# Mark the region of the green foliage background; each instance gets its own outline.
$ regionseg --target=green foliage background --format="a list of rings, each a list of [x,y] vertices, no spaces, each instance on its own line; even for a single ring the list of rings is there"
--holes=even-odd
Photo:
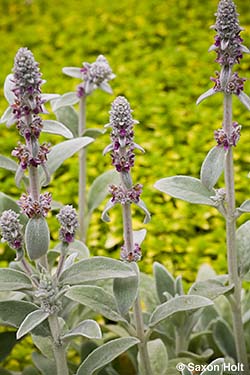
[[[188,204],[163,195],[154,189],[153,184],[160,178],[177,174],[186,174],[198,177],[201,164],[206,154],[214,144],[213,131],[221,126],[222,112],[222,96],[218,94],[197,107],[195,103],[198,96],[213,85],[209,79],[219,67],[214,61],[215,54],[206,52],[213,42],[214,32],[208,28],[215,22],[214,14],[217,8],[217,0],[204,1],[194,0],[121,0],[117,2],[110,0],[53,0],[0,0],[1,17],[0,22],[0,113],[4,111],[7,105],[3,95],[3,85],[5,77],[11,71],[15,54],[19,47],[26,46],[32,50],[47,82],[43,92],[63,93],[74,90],[79,81],[63,76],[61,71],[64,66],[81,66],[83,61],[93,62],[99,54],[105,54],[117,77],[112,83],[114,97],[97,90],[87,101],[87,127],[102,127],[108,120],[108,113],[111,103],[117,95],[126,95],[134,111],[134,117],[141,122],[136,128],[136,142],[146,149],[146,154],[137,154],[133,175],[134,181],[144,184],[143,198],[152,214],[152,221],[147,226],[148,234],[143,246],[143,260],[140,268],[150,273],[153,261],[160,261],[176,274],[181,273],[186,281],[193,281],[199,264],[210,261],[218,272],[226,272],[224,222],[215,209]],[[111,224],[103,223],[100,218],[102,206],[93,216],[88,242],[92,254],[118,257],[122,240],[121,212],[118,207],[111,214]],[[249,182],[247,175],[249,171],[250,115],[240,102],[235,97],[234,118],[243,125],[242,137],[235,154],[237,200],[239,204],[249,196]],[[55,175],[49,189],[53,194],[54,199],[67,204],[77,204],[77,156],[66,162]],[[88,148],[89,184],[102,172],[111,168],[109,156],[103,157],[102,150],[110,141],[107,133]],[[14,127],[7,130],[3,124],[0,129],[0,148],[2,154],[9,156],[18,138]],[[246,0],[237,0],[237,4],[246,45],[250,45],[250,6]],[[17,198],[20,193],[14,184],[13,176],[1,169],[1,190]],[[250,78],[250,58],[245,56],[238,69],[241,75]],[[1,245],[1,264],[5,265],[6,261],[14,258],[14,254]],[[144,227],[142,214],[135,209],[134,228],[139,229]],[[49,218],[52,231],[52,240],[58,240],[57,225],[55,218]],[[43,140],[50,140],[52,144],[61,141],[60,137],[43,136]],[[246,84],[246,93],[250,91],[249,80]],[[248,219],[246,214],[242,220]]]

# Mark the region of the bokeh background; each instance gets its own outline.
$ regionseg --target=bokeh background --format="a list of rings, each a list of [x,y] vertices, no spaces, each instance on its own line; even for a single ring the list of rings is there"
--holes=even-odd
[[[0,113],[4,113],[7,103],[3,95],[3,86],[6,75],[11,72],[14,56],[22,45],[32,50],[47,83],[43,87],[44,92],[63,93],[74,90],[79,82],[62,74],[63,66],[81,66],[83,61],[93,62],[99,54],[105,55],[117,77],[111,84],[114,91],[113,97],[99,90],[87,100],[87,126],[101,128],[108,122],[110,105],[117,95],[125,95],[134,110],[133,116],[141,123],[136,126],[135,140],[146,150],[145,154],[137,153],[133,177],[134,183],[142,183],[144,187],[143,198],[152,214],[152,220],[146,227],[148,232],[143,247],[143,259],[140,265],[142,270],[151,273],[153,261],[161,261],[174,275],[181,274],[187,282],[193,281],[199,265],[207,261],[220,273],[226,272],[226,262],[224,222],[215,209],[203,206],[193,205],[173,199],[157,191],[153,186],[158,179],[171,175],[182,174],[198,177],[201,164],[206,154],[215,143],[213,136],[214,130],[222,126],[222,95],[218,94],[199,105],[195,104],[197,97],[213,85],[210,79],[220,67],[215,62],[215,52],[207,53],[215,34],[209,27],[214,23],[217,1],[183,0],[118,0],[53,0],[0,0]],[[105,255],[118,258],[122,241],[122,224],[120,207],[115,208],[111,213],[111,224],[103,223],[100,218],[104,203],[93,215],[87,242],[92,255]],[[241,204],[250,194],[248,174],[250,167],[250,114],[238,100],[234,97],[234,119],[243,125],[241,140],[235,152],[237,203]],[[52,192],[54,199],[64,203],[77,205],[77,155],[65,162],[54,176],[48,190]],[[109,156],[103,157],[102,150],[110,141],[107,133],[88,148],[88,185],[102,172],[112,169]],[[4,124],[0,126],[0,153],[9,156],[19,137],[14,127],[7,129]],[[236,0],[237,8],[240,15],[240,23],[245,29],[242,34],[246,45],[250,47],[250,2],[243,0]],[[15,187],[13,175],[0,169],[1,190],[17,199],[21,192]],[[237,69],[242,76],[249,78],[245,86],[246,92],[250,94],[250,57],[246,55]],[[5,246],[0,244],[0,258],[2,267],[14,258],[14,253]],[[52,243],[58,239],[58,225],[54,217],[49,217]],[[142,213],[134,208],[134,229],[144,228]],[[64,140],[58,136],[43,135],[42,139],[54,144]],[[241,219],[241,223],[249,218],[245,215]],[[223,187],[223,178],[218,184]]]

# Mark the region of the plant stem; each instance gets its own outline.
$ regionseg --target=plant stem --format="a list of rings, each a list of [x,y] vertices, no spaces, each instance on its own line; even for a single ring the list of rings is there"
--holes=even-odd
[[[187,345],[186,338],[184,332],[184,328],[182,324],[181,323],[180,327],[176,327],[175,332],[176,332],[175,336],[176,342],[176,357],[177,357],[179,353],[187,350]]]
[[[33,166],[30,166],[29,171],[30,189],[30,193],[34,201],[35,200],[39,200],[40,186],[39,181],[39,177],[37,168]]]
[[[64,264],[66,259],[67,250],[68,248],[68,244],[66,243],[62,243],[61,248],[60,257],[59,259],[57,268],[56,273],[56,277],[58,280],[63,269]]]
[[[79,236],[81,241],[86,242],[86,227],[85,223],[86,205],[86,151],[83,147],[79,152],[79,168],[78,197],[78,201],[79,209],[78,207],[79,215]],[[86,97],[84,96],[80,99],[79,116],[78,133],[79,137],[83,136],[84,132],[86,128]]]
[[[60,331],[58,317],[56,314],[52,314],[54,315],[50,315],[48,319],[51,332],[53,340],[53,348],[56,364],[57,371],[57,375],[69,375],[69,374],[66,355],[64,347],[62,344],[60,337]]]
[[[33,166],[30,166],[29,169],[29,173],[30,189],[30,193],[33,200],[39,201],[40,189],[40,183],[39,179],[38,168]],[[39,263],[46,269],[48,269],[48,265],[47,254],[46,254],[39,258]]]
[[[229,277],[229,282],[234,285],[234,302],[231,306],[232,310],[233,326],[238,362],[243,364],[244,368],[244,373],[248,374],[249,371],[246,348],[244,337],[244,332],[242,320],[241,305],[241,281],[238,272],[238,264],[236,244],[236,227],[235,204],[234,170],[233,157],[233,152],[232,147],[229,147],[226,157],[225,164],[225,182],[227,202],[226,228],[227,246],[227,257]],[[229,137],[232,130],[232,95],[228,94],[224,94],[224,119],[223,124],[224,130]]]
[[[148,352],[147,347],[147,343],[145,339],[144,325],[141,307],[139,291],[135,300],[133,308],[136,331],[137,336],[141,341],[139,345],[138,344],[141,365],[143,373],[143,375],[152,375],[152,372]],[[126,250],[127,254],[132,253],[134,245],[133,240],[132,219],[131,210],[131,206],[129,203],[122,205],[123,211],[123,218],[124,240],[124,246]],[[136,263],[135,263],[133,268],[136,268],[137,276],[139,280],[140,275],[139,273],[139,269]]]
[[[152,375],[152,371],[147,348],[147,343],[145,339],[144,325],[141,307],[139,291],[134,304],[134,316],[137,336],[140,340],[141,341],[139,345],[139,351],[141,366],[143,374],[148,375]]]

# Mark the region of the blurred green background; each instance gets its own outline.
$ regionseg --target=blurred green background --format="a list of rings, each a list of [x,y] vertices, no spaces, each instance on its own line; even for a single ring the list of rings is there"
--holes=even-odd
[[[143,247],[143,259],[139,266],[146,272],[151,272],[153,261],[160,261],[176,275],[181,273],[187,282],[193,281],[200,263],[209,262],[219,272],[226,272],[226,262],[224,222],[215,209],[203,206],[193,205],[173,199],[156,191],[153,186],[157,179],[177,174],[185,174],[198,177],[201,164],[206,154],[215,143],[213,137],[214,130],[222,126],[222,95],[218,94],[196,107],[195,103],[198,96],[213,85],[210,78],[219,67],[215,62],[215,53],[207,53],[215,34],[209,27],[214,23],[217,1],[183,0],[118,0],[80,0],[0,0],[0,114],[5,110],[7,104],[3,95],[3,86],[6,75],[11,72],[14,57],[19,47],[25,46],[31,49],[47,82],[43,87],[44,92],[63,93],[74,90],[79,81],[61,74],[64,66],[81,66],[83,61],[93,62],[100,53],[105,55],[117,77],[111,84],[114,91],[113,97],[98,90],[87,100],[87,126],[101,128],[108,122],[110,105],[117,95],[125,95],[134,110],[134,117],[141,123],[136,126],[135,141],[147,150],[143,155],[137,152],[136,165],[133,171],[133,181],[144,185],[143,198],[152,214],[152,220],[146,227],[148,232]],[[103,223],[100,218],[103,205],[93,214],[88,239],[88,244],[92,255],[105,255],[118,258],[122,241],[122,228],[121,211],[118,206],[111,213],[111,224]],[[250,169],[250,114],[238,100],[234,97],[234,119],[243,125],[241,140],[235,152],[235,163],[237,198],[238,205],[249,196],[249,182],[247,175]],[[49,188],[55,199],[64,203],[77,205],[77,155],[63,164],[54,176]],[[102,150],[110,141],[108,132],[88,148],[88,184],[101,173],[111,168],[109,155],[102,157]],[[9,156],[18,139],[15,128],[7,129],[4,124],[0,126],[0,147],[2,155]],[[240,14],[240,24],[246,29],[242,35],[248,48],[250,44],[250,2],[243,0],[237,0],[237,8]],[[21,192],[15,187],[13,176],[0,169],[1,191],[18,198]],[[237,69],[243,77],[250,78],[250,57],[246,55]],[[1,244],[0,253],[1,265],[5,266],[9,260],[14,260],[14,253]],[[144,228],[142,213],[134,208],[134,229]],[[51,237],[55,242],[58,238],[58,224],[54,218],[50,217]],[[54,144],[63,140],[57,136],[43,135],[41,140],[47,140]],[[246,81],[246,92],[250,93],[250,83]],[[247,219],[246,215],[241,218],[241,223]],[[224,186],[222,178],[218,186]]]

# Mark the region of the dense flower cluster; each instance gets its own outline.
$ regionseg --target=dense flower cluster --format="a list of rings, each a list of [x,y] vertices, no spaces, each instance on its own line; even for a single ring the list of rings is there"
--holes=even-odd
[[[22,194],[18,203],[21,208],[23,213],[24,213],[30,218],[38,216],[41,216],[46,217],[51,208],[52,197],[50,192],[45,192],[44,194],[40,194],[39,199],[40,200],[33,200],[32,196],[29,194]]]
[[[41,86],[42,82],[41,75],[38,65],[31,51],[26,48],[20,48],[15,57],[13,72],[13,88],[12,90],[15,96],[15,102],[11,105],[14,116],[18,123],[17,125],[20,132],[23,136],[29,138],[32,136],[38,138],[41,130],[41,121],[37,114],[44,112],[43,105],[45,101],[41,98]]]
[[[95,89],[100,88],[110,93],[112,92],[111,88],[108,83],[108,81],[116,78],[111,69],[107,60],[103,55],[99,55],[95,62],[91,64],[87,62],[83,63],[83,67],[80,69],[84,82],[79,85],[77,89],[77,96],[80,97],[91,94]]]
[[[62,242],[70,243],[74,241],[75,234],[78,227],[78,220],[76,211],[71,205],[67,205],[62,208],[57,216],[58,221],[60,222],[61,226],[59,233],[59,237]]]
[[[214,49],[215,49],[217,53],[217,57],[216,61],[223,66],[231,66],[235,64],[240,62],[240,60],[243,56],[242,52],[244,49],[242,45],[243,40],[239,35],[242,30],[239,24],[238,16],[234,2],[231,0],[221,0],[218,6],[218,10],[216,14],[216,23],[211,27],[216,30],[217,34],[215,37]]]
[[[27,167],[32,166],[37,167],[38,165],[42,165],[46,163],[47,157],[48,152],[49,154],[49,144],[45,143],[41,145],[39,147],[37,155],[34,156],[28,145],[19,143],[18,141],[18,146],[12,151],[12,155],[18,158],[20,165],[23,170],[27,169]]]
[[[121,186],[111,185],[110,184],[109,190],[112,196],[111,202],[115,203],[119,203],[124,204],[130,203],[128,204],[134,203],[138,203],[142,192],[142,185],[140,184],[136,184],[130,189],[126,189],[120,185]]]
[[[244,82],[247,80],[244,78],[240,78],[237,72],[233,73],[223,89],[222,90],[220,76],[218,72],[216,72],[216,78],[212,77],[211,76],[211,80],[215,83],[214,88],[215,91],[223,91],[227,93],[228,94],[234,94],[239,95],[244,89]]]
[[[19,221],[19,214],[10,209],[3,212],[0,218],[0,226],[2,234],[2,240],[3,242],[7,242],[9,246],[13,249],[17,250],[22,248],[23,243],[22,226]]]
[[[133,152],[135,148],[141,148],[133,142],[134,133],[133,130],[134,124],[139,123],[132,118],[132,111],[128,102],[125,97],[119,96],[114,100],[110,113],[110,121],[107,126],[112,127],[111,136],[112,143],[105,148],[104,153],[111,151],[112,163],[115,167],[118,172],[129,172],[134,165],[134,160],[135,156]]]
[[[125,245],[124,244],[121,248],[121,259],[125,261],[132,262],[136,262],[140,260],[142,255],[141,248],[139,245],[140,244],[135,243],[134,246],[133,250],[128,252]]]
[[[241,126],[237,122],[233,122],[233,127],[230,136],[228,136],[223,128],[219,129],[214,132],[214,136],[218,146],[223,147],[224,147],[225,150],[227,150],[232,146],[236,146],[240,138]]]

